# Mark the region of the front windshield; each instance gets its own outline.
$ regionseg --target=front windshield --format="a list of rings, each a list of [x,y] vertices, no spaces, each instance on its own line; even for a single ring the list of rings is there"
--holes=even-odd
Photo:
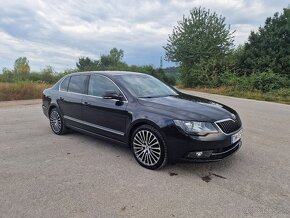
[[[168,86],[163,83],[159,80],[151,76],[147,75],[141,75],[143,74],[137,75],[133,75],[127,74],[129,75],[123,75],[119,77],[119,80],[131,93],[133,95],[140,98],[147,98],[162,97],[174,95],[178,94],[172,89]]]

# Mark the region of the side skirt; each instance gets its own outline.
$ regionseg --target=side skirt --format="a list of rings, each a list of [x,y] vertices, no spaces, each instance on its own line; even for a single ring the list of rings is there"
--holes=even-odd
[[[127,143],[125,142],[120,141],[115,139],[95,133],[79,128],[71,125],[68,125],[66,124],[67,127],[74,130],[85,134],[90,135],[97,138],[102,139],[105,141],[112,142],[112,141],[118,143],[116,144],[120,144],[120,145],[128,147]]]

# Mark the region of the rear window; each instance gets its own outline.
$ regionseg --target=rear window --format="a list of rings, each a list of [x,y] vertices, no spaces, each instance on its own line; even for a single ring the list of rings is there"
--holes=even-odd
[[[87,77],[87,75],[77,75],[75,76],[71,76],[71,78],[69,82],[68,91],[71,92],[83,94],[85,94],[85,84]]]
[[[67,91],[68,90],[68,86],[70,78],[71,77],[69,77],[65,78],[61,83],[60,88],[61,91]]]

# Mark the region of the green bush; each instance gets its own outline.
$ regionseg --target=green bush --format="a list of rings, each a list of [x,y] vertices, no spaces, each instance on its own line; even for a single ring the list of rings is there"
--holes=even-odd
[[[214,60],[210,60],[205,63],[201,63],[197,64],[193,67],[188,68],[186,65],[181,65],[180,70],[180,80],[182,84],[186,87],[216,87],[220,86],[221,81],[220,81],[218,65]]]
[[[254,89],[260,90],[264,92],[268,92],[270,91],[288,87],[289,83],[288,77],[276,74],[275,74],[271,71],[266,71],[268,72],[256,73],[255,73],[250,76],[251,84]]]
[[[220,78],[221,82],[220,86],[229,86],[234,88],[235,90],[239,91],[247,90],[249,91],[254,90],[258,90],[264,92],[269,92],[273,90],[276,90],[289,87],[290,82],[288,78],[285,76],[279,75],[269,71],[266,72],[256,72],[248,76],[247,75],[243,75],[239,76],[239,75],[228,72],[223,73]]]

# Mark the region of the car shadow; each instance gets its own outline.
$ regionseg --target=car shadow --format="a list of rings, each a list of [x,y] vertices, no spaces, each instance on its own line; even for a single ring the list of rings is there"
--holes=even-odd
[[[172,164],[168,164],[163,170],[168,172],[169,176],[195,177],[200,179],[207,183],[214,179],[219,179],[217,180],[223,181],[229,179],[232,175],[236,173],[237,169],[240,165],[243,158],[243,155],[240,149],[240,151],[225,159],[213,162],[196,163],[192,162],[179,162]]]
[[[203,181],[208,182],[214,177],[222,179],[227,179],[225,175],[229,174],[228,172],[234,171],[239,165],[243,155],[240,149],[238,152],[227,158],[219,161],[211,162],[200,163],[190,162],[183,162],[169,163],[158,171],[168,174],[170,176],[177,176],[181,175],[186,176],[190,176],[194,175],[200,177]],[[68,134],[71,137],[81,138],[80,141],[85,141],[88,146],[95,146],[99,148],[108,150],[109,149],[113,156],[124,158],[131,162],[135,162],[133,155],[131,151],[128,146],[120,143],[118,143],[109,139],[105,139],[101,137],[97,137],[77,132],[72,132]]]
[[[126,144],[119,143],[115,141],[101,137],[95,136],[90,135],[82,133],[73,130],[69,130],[71,131],[66,135],[69,135],[71,137],[83,138],[81,139],[82,141],[84,140],[88,142],[87,145],[91,145],[96,146],[100,148],[108,149],[112,150],[113,153],[111,154],[116,155],[131,155],[131,152],[129,148]],[[117,153],[120,152],[122,153]],[[132,157],[133,159],[133,154]]]

